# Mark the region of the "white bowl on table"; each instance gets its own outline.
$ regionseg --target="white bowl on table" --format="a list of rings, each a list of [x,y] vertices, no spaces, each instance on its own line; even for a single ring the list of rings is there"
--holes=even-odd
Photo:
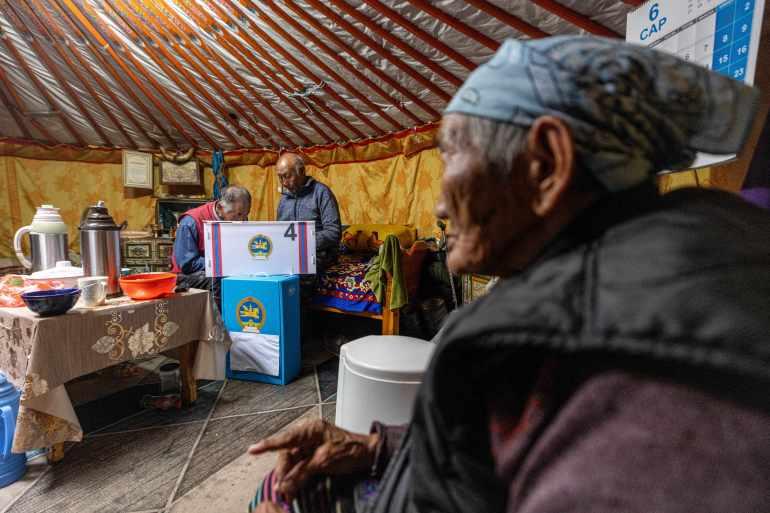
[[[57,281],[62,284],[64,288],[78,288],[78,279],[83,277],[84,273],[82,268],[73,266],[69,261],[57,261],[55,267],[32,273],[28,278],[32,283],[39,282]]]

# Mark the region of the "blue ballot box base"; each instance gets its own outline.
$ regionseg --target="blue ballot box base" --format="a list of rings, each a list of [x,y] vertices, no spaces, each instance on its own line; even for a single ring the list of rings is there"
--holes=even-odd
[[[230,368],[230,355],[228,352],[226,360],[226,375],[229,380],[249,381],[254,382],[259,382],[276,385],[287,385],[296,379],[298,372],[296,374],[292,375],[287,374],[283,376],[272,376],[256,372],[246,371],[235,371]]]
[[[287,385],[299,375],[301,364],[299,276],[284,276],[246,277],[230,277],[222,280],[222,312],[225,324],[232,337],[248,337],[252,334],[264,335],[277,342],[277,364],[274,359],[264,365],[275,367],[275,374],[259,372],[252,370],[237,370],[232,368],[232,347],[226,358],[226,375],[228,379],[252,381],[280,385]]]

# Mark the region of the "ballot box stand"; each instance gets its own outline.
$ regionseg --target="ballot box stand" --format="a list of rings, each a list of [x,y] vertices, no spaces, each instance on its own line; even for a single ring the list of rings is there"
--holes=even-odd
[[[233,343],[226,359],[226,374],[229,379],[255,381],[281,385],[289,384],[299,374],[301,362],[300,327],[300,300],[299,275],[281,275],[277,276],[251,276],[222,278],[222,316]]]

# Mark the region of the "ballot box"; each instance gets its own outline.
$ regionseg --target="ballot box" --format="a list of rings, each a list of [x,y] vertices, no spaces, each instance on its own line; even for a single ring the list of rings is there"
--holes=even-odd
[[[300,329],[300,300],[299,277],[283,275],[260,277],[230,277],[222,279],[222,316],[232,341],[231,348],[226,359],[226,373],[229,379],[256,381],[282,385],[287,384],[299,375],[301,360]]]
[[[308,274],[316,274],[316,264],[315,223],[311,221],[285,222],[243,222],[211,221],[204,223],[205,272],[207,277],[211,277]]]

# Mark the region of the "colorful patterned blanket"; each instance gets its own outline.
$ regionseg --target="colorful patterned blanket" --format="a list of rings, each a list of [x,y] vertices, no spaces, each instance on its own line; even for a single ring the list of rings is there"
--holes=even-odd
[[[381,313],[382,309],[373,292],[369,282],[365,280],[365,276],[371,256],[364,254],[340,254],[336,264],[330,267],[320,276],[319,285],[312,300],[313,304],[331,307],[350,312],[362,312]]]

